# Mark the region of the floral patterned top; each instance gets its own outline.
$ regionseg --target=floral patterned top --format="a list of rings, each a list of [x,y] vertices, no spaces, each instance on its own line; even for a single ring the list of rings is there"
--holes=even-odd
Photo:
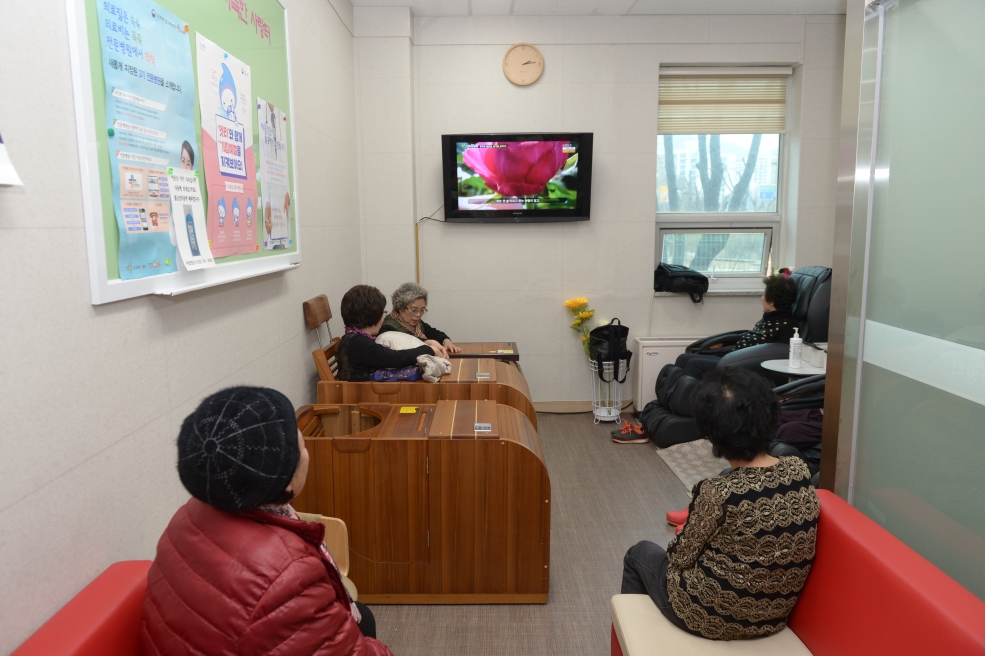
[[[671,609],[685,624],[690,632],[709,639],[729,640],[767,636],[783,629],[808,576],[814,556],[819,503],[810,481],[811,474],[803,461],[795,457],[785,457],[771,467],[741,467],[727,474],[702,481],[695,486],[688,519],[681,532],[668,545],[667,587]]]

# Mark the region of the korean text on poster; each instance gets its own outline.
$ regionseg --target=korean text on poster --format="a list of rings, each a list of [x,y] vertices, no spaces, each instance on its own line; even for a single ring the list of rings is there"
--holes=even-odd
[[[288,178],[287,117],[281,109],[259,97],[257,98],[260,154],[261,187],[263,208],[263,243],[266,250],[284,249],[291,245],[290,214],[291,201]]]
[[[103,74],[106,91],[105,104],[114,211],[120,239],[117,257],[120,278],[126,280],[177,271],[175,248],[170,238],[171,206],[167,168],[193,168],[196,159],[194,117],[194,76],[187,23],[150,0],[97,0],[96,5],[101,44]]]
[[[171,168],[168,171],[171,192],[172,214],[174,218],[175,234],[179,256],[185,269],[189,271],[216,266],[208,241],[203,201],[197,172]]]
[[[197,33],[196,41],[203,158],[208,195],[207,224],[213,255],[220,257],[259,251],[255,216],[257,209],[257,191],[255,157],[253,150],[251,76],[250,67],[226,52],[219,46]]]

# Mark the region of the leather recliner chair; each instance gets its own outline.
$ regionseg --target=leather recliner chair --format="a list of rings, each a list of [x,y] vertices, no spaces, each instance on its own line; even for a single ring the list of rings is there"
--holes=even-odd
[[[827,342],[831,287],[831,269],[827,267],[811,266],[792,271],[791,278],[798,286],[798,293],[793,306],[792,316],[797,323],[799,336],[806,342],[818,343]],[[789,352],[789,343],[772,343],[753,346],[726,354],[719,362],[718,367],[739,366],[755,371],[777,384],[787,383],[787,377],[782,374],[776,374],[761,367],[761,363],[768,360],[787,359]],[[734,337],[738,332],[723,333],[724,338]],[[716,340],[714,336],[703,341],[710,342]]]

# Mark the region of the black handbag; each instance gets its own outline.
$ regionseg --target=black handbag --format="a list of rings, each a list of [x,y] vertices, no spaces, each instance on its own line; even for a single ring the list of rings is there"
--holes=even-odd
[[[661,262],[654,273],[654,290],[660,292],[687,293],[695,304],[702,302],[704,293],[708,292],[709,281],[706,276],[688,267]]]
[[[632,354],[626,347],[629,329],[621,324],[619,318],[614,318],[609,324],[595,328],[589,334],[589,351],[590,359],[596,362],[600,380],[607,383],[615,381],[621,384],[625,381],[627,375]],[[605,380],[603,362],[613,362],[613,376],[612,380]],[[622,379],[618,379],[619,365],[620,360],[626,360],[626,368]]]

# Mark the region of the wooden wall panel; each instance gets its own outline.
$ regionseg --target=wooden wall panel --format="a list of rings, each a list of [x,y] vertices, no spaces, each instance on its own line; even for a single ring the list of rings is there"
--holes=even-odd
[[[402,405],[340,405],[338,415],[326,414],[328,427],[335,427],[333,417],[351,417],[355,410],[361,426],[373,425],[359,434],[309,440],[313,472],[310,490],[301,496],[320,513],[338,517],[348,524],[350,536],[350,577],[357,584],[362,599],[370,603],[543,603],[547,601],[550,549],[550,485],[536,432],[524,415],[511,407],[464,400],[452,404],[418,405],[414,413],[401,413]],[[446,424],[457,425],[461,415],[470,421],[494,418],[501,437],[461,429],[449,430]]]

